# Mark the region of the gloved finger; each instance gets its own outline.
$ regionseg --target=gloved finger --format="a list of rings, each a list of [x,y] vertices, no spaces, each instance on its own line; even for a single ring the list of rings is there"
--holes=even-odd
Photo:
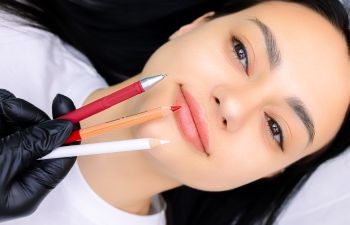
[[[14,95],[10,92],[4,89],[0,89],[0,101],[2,101],[6,99],[13,98],[15,98],[15,95]]]
[[[0,136],[5,136],[10,133],[13,133],[13,131],[12,127],[8,126],[8,125],[3,118],[3,116],[1,112],[0,113]],[[14,98],[16,97],[10,92],[4,89],[0,89],[0,105],[2,102],[3,101],[7,99]],[[1,106],[0,108],[1,110]]]
[[[72,100],[66,96],[61,94],[57,94],[54,99],[53,101],[52,108],[53,118],[55,118],[59,117],[76,109],[76,108]],[[67,174],[70,168],[72,167],[76,160],[76,157],[70,157],[68,158],[57,159],[49,160],[53,163],[59,163],[63,166],[55,172],[57,173],[66,174]],[[73,130],[80,129],[80,127],[79,123],[77,123],[73,125]],[[80,144],[80,142],[76,142],[72,144]]]
[[[76,109],[76,108],[72,100],[66,96],[61,94],[57,94],[53,101],[52,108],[53,118],[56,118],[68,113]],[[75,124],[74,125],[73,130],[75,130],[80,129],[80,125],[81,124],[77,123]]]
[[[8,189],[9,194],[14,194],[17,196],[14,202],[12,201],[8,204],[11,204],[11,208],[22,208],[27,215],[32,210],[36,209],[39,204],[50,191],[56,187],[58,183],[62,181],[62,180],[69,171],[73,164],[67,165],[64,160],[44,160],[42,161],[38,161],[29,168],[23,173],[17,177],[16,181],[11,184]]]
[[[3,136],[14,132],[21,129],[26,128],[38,123],[48,120],[50,118],[44,112],[30,103],[22,99],[16,98],[9,98],[0,102],[0,134]]]
[[[10,122],[14,124],[18,124],[18,126],[22,126],[24,128],[47,120],[50,119],[46,113],[32,104],[22,99],[18,98],[10,98],[12,99],[7,99],[1,102],[0,105],[0,113]]]
[[[63,157],[62,159],[58,159],[40,160],[36,161],[35,166],[26,173],[28,174],[23,174],[22,179],[23,182],[31,186],[36,185],[37,189],[42,189],[49,190],[55,188],[57,185],[64,177],[69,171],[74,164],[67,164]]]
[[[33,162],[35,160],[44,156],[49,153],[54,149],[63,144],[70,134],[72,132],[73,126],[71,122],[63,120],[49,120],[37,125],[12,134],[0,139],[0,147],[1,159],[5,160],[3,163],[2,167],[7,169],[2,173],[8,173],[7,176],[1,176],[3,180],[1,182],[10,182],[16,174],[21,170],[30,166]]]
[[[76,109],[74,104],[72,100],[66,96],[61,94],[57,94],[54,99],[53,101],[52,108],[53,118],[56,118],[72,111]]]

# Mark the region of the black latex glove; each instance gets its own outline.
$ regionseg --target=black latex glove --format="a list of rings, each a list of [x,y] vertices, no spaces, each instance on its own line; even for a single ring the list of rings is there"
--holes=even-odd
[[[30,214],[34,211],[45,197],[64,177],[69,171],[74,163],[76,158],[71,158],[44,160],[36,160],[51,152],[55,148],[61,146],[69,136],[73,129],[73,123],[63,120],[52,120],[42,111],[24,100],[17,98],[12,94],[6,90],[0,89],[0,222],[6,220],[12,219]],[[68,98],[62,95],[57,95],[52,106],[54,118],[71,111],[75,109],[73,102]]]

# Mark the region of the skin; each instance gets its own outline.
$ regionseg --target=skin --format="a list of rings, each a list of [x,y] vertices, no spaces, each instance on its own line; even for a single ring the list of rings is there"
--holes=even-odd
[[[132,138],[153,137],[169,140],[172,143],[146,151],[78,157],[78,164],[84,177],[93,190],[102,198],[117,208],[133,213],[143,215],[148,213],[151,197],[164,191],[183,185],[188,185],[201,190],[218,191],[232,189],[265,177],[272,176],[298,160],[317,151],[329,142],[335,135],[342,123],[349,103],[349,59],[346,44],[341,34],[325,19],[318,14],[301,5],[279,2],[271,2],[258,5],[240,12],[206,22],[205,16],[182,28],[172,36],[171,40],[154,53],[145,66],[142,73],[123,83],[91,94],[86,103],[94,100],[144,77],[167,72],[168,77],[151,90],[90,118],[81,123],[82,127],[88,126],[161,106],[174,105],[180,84],[194,97],[203,109],[209,132],[208,156],[199,151],[184,138],[173,115],[135,127],[97,137],[85,142],[98,142]],[[257,18],[269,27],[273,33],[280,50],[281,61],[275,69],[270,67],[262,32],[250,19]],[[286,103],[285,98],[297,97],[302,100],[314,123],[315,133],[313,142],[308,142],[308,134],[302,122]],[[248,53],[249,61],[248,74],[234,53],[232,46],[232,33],[243,41]],[[284,133],[284,150],[282,150],[271,135],[266,122],[265,112],[278,122]]]

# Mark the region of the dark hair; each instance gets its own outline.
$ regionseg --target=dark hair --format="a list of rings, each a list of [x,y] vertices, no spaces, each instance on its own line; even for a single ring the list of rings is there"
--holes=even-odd
[[[195,190],[185,186],[163,193],[168,205],[167,213],[169,225],[226,225],[230,224],[241,225],[273,224],[280,212],[297,191],[316,169],[324,162],[339,155],[346,150],[350,143],[350,115],[349,109],[341,128],[335,138],[329,143],[325,149],[303,159],[288,167],[282,174],[269,178],[262,179],[233,190],[222,192],[207,192]],[[62,0],[31,0],[24,4],[17,0],[0,0],[0,7],[9,12],[25,18],[31,26],[36,26],[49,31],[57,35],[63,40],[76,48],[86,55],[92,62],[98,71],[103,65],[98,60],[87,42],[80,39],[81,35],[86,35],[77,23],[73,23],[69,15],[69,10]],[[236,12],[267,1],[279,1],[297,3],[308,7],[326,18],[343,35],[349,50],[350,41],[348,16],[341,3],[335,0],[217,0],[217,5],[213,8],[216,13],[216,17]],[[103,9],[104,5],[96,1],[94,6]]]
[[[144,1],[92,0],[0,0],[0,8],[13,14],[18,15],[26,19],[28,24],[41,28],[55,34],[67,43],[73,46],[89,58],[96,69],[106,80],[110,84],[118,83],[140,72],[151,54],[161,45],[168,40],[168,38],[178,27],[191,21],[197,16],[210,9],[213,4],[216,0],[192,0],[187,2],[182,0],[165,1],[156,0]],[[157,7],[152,6],[158,6],[161,8],[165,8],[165,12]],[[182,4],[175,4],[179,1]]]
[[[224,192],[208,192],[200,191],[187,187],[182,187],[164,193],[168,202],[170,208],[169,213],[173,225],[197,224],[206,225],[270,225],[274,223],[280,213],[289,201],[312,174],[322,163],[343,153],[350,146],[350,110],[348,106],[347,113],[341,128],[334,139],[323,149],[314,154],[310,155],[288,167],[282,174],[269,178],[265,178],[254,182],[236,189]],[[228,1],[223,6],[215,10],[216,13],[215,18],[236,12],[267,1],[279,1],[297,3],[310,8],[324,17],[343,35],[348,47],[350,53],[350,37],[348,15],[340,2],[332,0],[237,0],[235,1]]]

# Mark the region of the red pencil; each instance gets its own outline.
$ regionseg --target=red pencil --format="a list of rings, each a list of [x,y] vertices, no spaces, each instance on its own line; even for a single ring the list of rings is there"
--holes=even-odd
[[[136,95],[140,94],[149,89],[158,83],[163,80],[166,75],[155,75],[157,76],[148,77],[134,83],[111,94],[107,96],[101,98],[84,106],[62,116],[57,119],[62,119],[69,120],[73,123],[76,123],[84,119],[104,110],[110,107],[130,98]]]

